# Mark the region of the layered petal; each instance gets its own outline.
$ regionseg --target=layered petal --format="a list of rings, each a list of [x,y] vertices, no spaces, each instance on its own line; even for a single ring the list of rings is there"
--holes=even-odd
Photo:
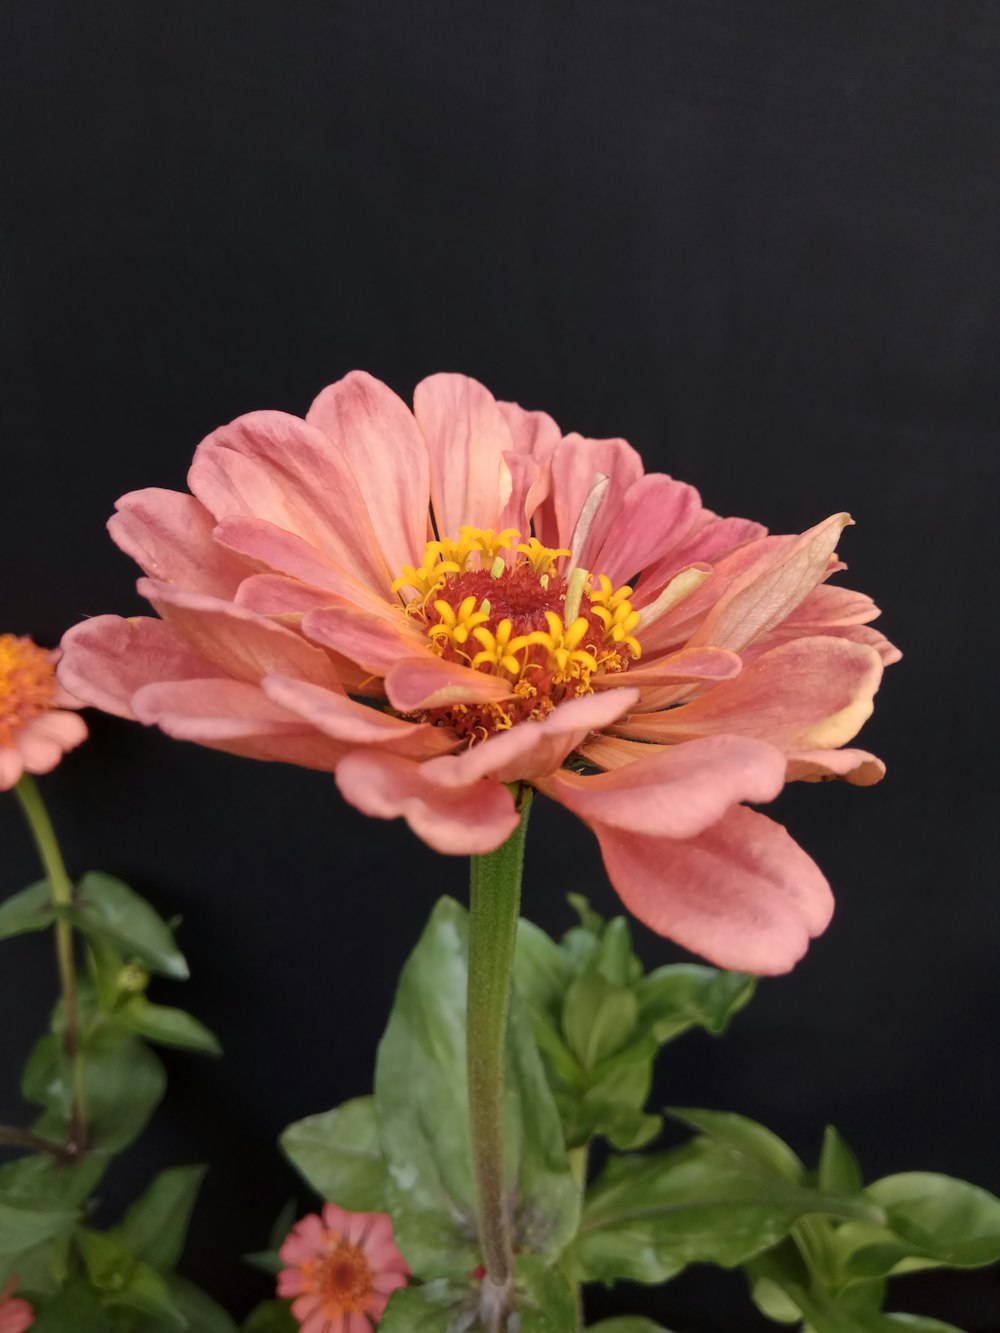
[[[249,572],[246,562],[216,543],[213,536],[215,519],[194,496],[156,488],[127,493],[116,502],[116,512],[108,522],[108,530],[117,545],[137,563],[148,576],[192,590],[220,597],[232,597],[242,580]]]
[[[493,851],[511,835],[520,820],[510,790],[494,780],[481,779],[460,788],[438,786],[428,781],[424,771],[427,766],[392,754],[369,749],[356,751],[342,760],[336,772],[337,786],[346,800],[367,815],[385,819],[403,817],[413,832],[435,849],[445,854],[478,855]]]
[[[438,534],[443,537],[455,536],[463,524],[494,530],[509,500],[513,483],[503,455],[514,448],[509,428],[495,399],[483,385],[465,375],[437,374],[420,381],[414,392],[414,414],[430,456],[431,501]]]
[[[288,677],[273,676],[263,679],[262,687],[268,698],[283,709],[299,717],[346,748],[373,746],[413,758],[427,758],[446,753],[455,747],[456,739],[445,729],[405,721],[322,687]]]
[[[460,704],[483,704],[511,698],[511,684],[502,678],[424,653],[397,660],[389,667],[384,683],[387,696],[393,707],[404,713],[414,713],[436,708],[450,708]]]
[[[390,571],[419,562],[427,537],[427,513],[430,485],[428,449],[409,408],[387,386],[365,372],[355,371],[322,391],[307,413],[306,421],[322,430],[335,444],[347,462],[365,502],[375,533]]]
[[[788,972],[805,952],[810,940],[827,928],[834,907],[829,885],[814,863],[778,823],[743,806],[736,806],[698,836],[680,840],[638,834],[634,831],[593,823],[609,877],[628,910],[647,926],[724,969],[769,975]]]
[[[631,581],[643,570],[680,545],[692,530],[701,509],[701,499],[696,489],[662,474],[648,474],[633,482],[622,499],[621,507],[613,519],[593,566],[601,571],[616,585]]]
[[[427,640],[402,613],[397,611],[393,619],[384,619],[347,606],[332,606],[308,612],[303,618],[302,629],[307,638],[332,649],[355,662],[367,671],[378,676],[385,676],[401,658],[424,652],[428,657],[432,656]]]

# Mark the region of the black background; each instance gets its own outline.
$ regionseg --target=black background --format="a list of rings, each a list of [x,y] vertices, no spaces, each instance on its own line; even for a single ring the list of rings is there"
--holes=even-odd
[[[775,810],[830,875],[839,900],[835,923],[791,977],[768,982],[722,1043],[690,1036],[663,1060],[659,1101],[730,1108],[763,1120],[813,1161],[827,1119],[852,1141],[870,1177],[915,1167],[950,1172],[1000,1192],[1000,967],[990,729],[993,622],[1000,204],[1000,11],[994,4],[700,0],[505,3],[178,2],[32,3],[3,10],[2,248],[4,380],[0,442],[0,627],[51,642],[84,614],[140,611],[132,568],[102,530],[117,495],[147,484],[181,488],[193,447],[212,427],[256,406],[304,412],[317,390],[359,365],[407,396],[423,374],[454,368],[586,435],[626,435],[654,467],[696,483],[711,507],[796,531],[845,506],[859,521],[842,543],[851,583],[874,595],[907,658],[889,674],[863,741],[888,759],[889,779],[875,790],[796,786]],[[342,805],[329,778],[204,752],[96,715],[93,740],[43,783],[73,869],[99,867],[127,878],[167,915],[178,912],[195,979],[154,993],[192,1008],[222,1036],[224,1062],[171,1055],[168,1103],[105,1185],[105,1221],[162,1164],[212,1162],[185,1269],[239,1314],[268,1287],[242,1263],[297,1185],[272,1145],[283,1124],[367,1090],[396,975],[438,893],[464,894],[464,864],[434,855],[399,825],[374,824]],[[550,929],[569,925],[565,891],[586,890],[605,911],[615,908],[590,833],[564,813],[544,807],[533,815],[525,912]],[[23,1118],[15,1081],[54,991],[48,941],[32,936],[2,946],[0,1117]],[[739,1277],[704,1270],[661,1289],[596,1294],[592,1313],[649,1312],[680,1333],[771,1328],[749,1310]],[[1000,1329],[1000,1275],[993,1271],[899,1281],[891,1308],[934,1314],[975,1332]],[[0,801],[3,894],[38,874],[12,800]],[[651,965],[681,954],[640,928],[639,945]]]

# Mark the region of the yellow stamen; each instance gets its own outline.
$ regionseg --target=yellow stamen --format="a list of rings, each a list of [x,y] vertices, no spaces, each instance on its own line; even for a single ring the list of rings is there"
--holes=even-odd
[[[434,609],[440,617],[440,621],[431,627],[428,632],[435,646],[443,647],[444,643],[449,641],[457,646],[463,645],[468,639],[471,632],[489,618],[488,613],[476,609],[476,597],[470,596],[464,599],[457,611],[445,600],[439,599],[433,603]]]
[[[547,548],[532,535],[526,542],[518,544],[515,549],[519,553],[525,556],[533,571],[546,579],[554,570],[555,561],[561,557],[568,557],[571,553],[568,548]]]

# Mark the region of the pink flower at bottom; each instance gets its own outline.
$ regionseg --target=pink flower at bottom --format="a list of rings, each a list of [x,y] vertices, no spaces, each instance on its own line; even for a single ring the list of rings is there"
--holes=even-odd
[[[379,1323],[392,1292],[407,1284],[411,1272],[395,1244],[390,1217],[383,1213],[348,1212],[328,1202],[320,1215],[310,1214],[298,1221],[279,1250],[286,1267],[278,1274],[278,1296],[292,1299],[292,1313],[302,1326],[302,1333],[370,1333],[370,1328]]]
[[[18,1279],[14,1276],[0,1293],[0,1333],[23,1333],[35,1323],[35,1317],[31,1305],[23,1299],[12,1297]]]
[[[0,792],[13,788],[25,773],[41,774],[51,771],[60,761],[64,753],[82,742],[88,735],[86,723],[75,713],[62,710],[79,707],[79,703],[58,684],[54,672],[59,653],[50,653],[39,647],[29,638],[4,633],[0,638]],[[0,1332],[5,1333],[5,1327],[0,1321]]]

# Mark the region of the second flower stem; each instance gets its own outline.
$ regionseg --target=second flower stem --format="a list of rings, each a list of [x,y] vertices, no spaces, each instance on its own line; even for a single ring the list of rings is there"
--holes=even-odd
[[[72,927],[64,912],[72,906],[72,884],[67,873],[51,821],[36,784],[30,775],[24,774],[15,789],[30,829],[51,888],[53,906],[56,910],[55,921],[56,950],[64,1007],[64,1049],[72,1067],[73,1105],[70,1122],[68,1148],[75,1155],[85,1147],[86,1129],[86,1107],[82,1051],[80,1047],[77,990]]]
[[[483,1312],[488,1330],[501,1328],[510,1309],[514,1280],[514,1261],[504,1159],[503,1109],[506,1041],[513,965],[530,789],[522,789],[518,799],[521,821],[507,841],[493,853],[471,858],[469,958],[467,1015],[467,1056],[473,1157],[477,1194],[477,1220],[485,1271],[483,1282]]]

